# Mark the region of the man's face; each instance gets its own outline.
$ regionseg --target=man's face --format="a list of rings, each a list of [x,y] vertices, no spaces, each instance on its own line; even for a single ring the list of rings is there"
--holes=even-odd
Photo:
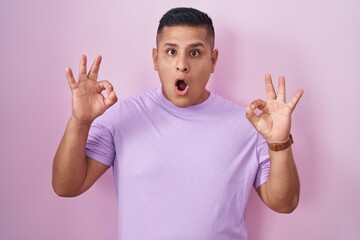
[[[179,107],[186,107],[199,104],[206,100],[210,93],[206,90],[206,86],[211,74],[214,70],[218,54],[217,50],[212,51],[212,41],[210,40],[205,27],[180,26],[164,27],[162,31],[158,36],[157,41],[157,49],[153,48],[153,57],[154,69],[158,72],[162,87],[163,95],[174,104]]]

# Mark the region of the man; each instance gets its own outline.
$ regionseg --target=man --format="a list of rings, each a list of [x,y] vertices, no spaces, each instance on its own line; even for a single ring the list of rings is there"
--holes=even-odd
[[[66,72],[72,95],[72,114],[54,159],[53,168],[53,188],[58,195],[68,197],[76,196],[86,191],[111,165],[114,169],[119,211],[119,239],[247,239],[247,235],[244,214],[251,188],[255,187],[260,197],[266,205],[277,212],[290,213],[296,208],[299,198],[299,179],[291,149],[292,139],[290,133],[292,112],[304,91],[299,90],[289,103],[285,103],[285,78],[280,76],[278,92],[275,92],[270,75],[265,76],[267,101],[255,100],[246,109],[209,92],[206,88],[210,75],[214,71],[218,56],[218,50],[214,48],[215,35],[211,19],[204,13],[192,8],[175,8],[167,12],[160,21],[153,56],[154,69],[158,72],[162,87],[124,101],[110,108],[118,99],[109,81],[97,81],[101,58],[97,56],[88,73],[86,56],[81,56],[78,80],[75,80],[71,69],[67,67]],[[100,93],[105,90],[107,94],[106,98]],[[256,109],[262,112],[258,115],[254,113]]]

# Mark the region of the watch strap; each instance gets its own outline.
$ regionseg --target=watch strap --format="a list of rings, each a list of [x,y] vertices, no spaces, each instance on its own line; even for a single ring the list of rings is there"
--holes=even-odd
[[[289,138],[286,142],[280,143],[268,143],[268,146],[270,150],[275,151],[280,151],[284,150],[288,148],[294,143],[292,135],[290,133]]]

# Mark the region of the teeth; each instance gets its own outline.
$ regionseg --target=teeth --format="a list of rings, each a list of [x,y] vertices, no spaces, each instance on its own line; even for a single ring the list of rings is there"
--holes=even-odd
[[[176,85],[179,90],[182,91],[186,89],[187,85],[184,80],[181,80],[177,81]]]

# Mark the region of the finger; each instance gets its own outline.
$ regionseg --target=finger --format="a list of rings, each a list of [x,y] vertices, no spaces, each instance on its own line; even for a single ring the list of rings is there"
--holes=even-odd
[[[117,102],[117,97],[115,91],[112,91],[104,101],[105,103],[106,108],[108,108]]]
[[[295,95],[287,104],[289,108],[290,108],[293,112],[297,104],[302,96],[304,92],[304,90],[303,89],[299,89]]]
[[[108,95],[113,91],[113,87],[111,83],[110,82],[106,80],[101,80],[103,81],[99,81],[98,84],[101,90],[106,90],[106,92]]]
[[[265,108],[266,104],[266,102],[262,100],[259,99],[254,101],[247,107],[246,115],[250,122],[255,126],[256,126],[258,121],[259,121],[259,118],[255,111],[257,109],[261,110],[261,111]]]
[[[284,76],[280,76],[278,80],[278,85],[277,100],[279,100],[285,102],[286,102],[286,93],[285,82],[285,78]]]
[[[250,106],[248,106],[246,112],[246,116],[250,122],[253,126],[256,126],[259,120],[259,118],[255,113],[254,109]]]
[[[101,55],[98,55],[95,59],[93,63],[87,76],[88,76],[88,79],[93,80],[95,80],[96,81],[98,77],[98,73],[99,71],[102,58]]]
[[[113,104],[117,102],[117,97],[115,92],[111,83],[106,80],[101,80],[103,81],[99,81],[98,84],[102,90],[106,90],[107,96],[108,94],[107,98],[104,99],[104,101],[106,108],[108,108],[113,105]]]
[[[68,82],[70,89],[75,89],[73,88],[77,87],[77,83],[73,75],[71,68],[67,67],[65,70]]]
[[[273,85],[271,76],[270,74],[266,74],[265,77],[265,81],[266,95],[268,100],[275,100],[277,96],[276,97],[276,93]]]
[[[250,105],[251,108],[255,110],[257,109],[262,110],[265,108],[266,104],[266,102],[260,99],[256,99],[258,100],[254,100]]]
[[[78,77],[78,81],[85,80],[87,79],[87,59],[86,55],[82,55],[80,59],[79,72]]]

